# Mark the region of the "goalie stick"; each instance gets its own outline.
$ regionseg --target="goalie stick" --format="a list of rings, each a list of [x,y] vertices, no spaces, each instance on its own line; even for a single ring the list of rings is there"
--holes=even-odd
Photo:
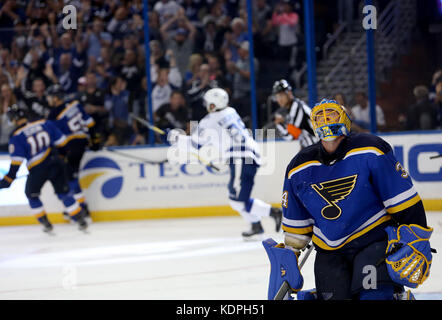
[[[289,293],[290,295],[292,291],[288,281],[284,281],[281,285],[275,296],[273,300],[283,300]],[[306,261],[310,254],[313,249],[313,246],[310,242],[307,246],[307,250],[304,255],[299,266],[299,270],[301,270]]]
[[[167,135],[167,133],[161,129],[151,124],[147,121],[137,116],[132,113],[129,113],[129,116],[133,118],[135,120],[146,126],[148,128],[161,135]],[[216,166],[202,158],[196,153],[192,152],[193,153],[189,153],[194,156],[203,164],[217,171],[221,170]]]

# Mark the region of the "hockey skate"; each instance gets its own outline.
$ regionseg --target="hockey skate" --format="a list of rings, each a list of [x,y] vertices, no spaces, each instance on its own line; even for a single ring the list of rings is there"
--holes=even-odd
[[[263,234],[264,234],[264,230],[261,224],[261,222],[251,223],[251,229],[247,231],[242,232],[242,237],[243,235],[244,240],[260,240]]]
[[[86,220],[86,212],[83,208],[79,214],[78,213],[78,217],[76,220],[77,224],[80,231],[86,232],[88,227],[88,224]]]
[[[85,218],[89,221],[87,222],[92,222],[92,221],[91,217],[90,212],[86,203],[82,203],[80,204],[82,208],[84,211],[84,218]]]
[[[64,211],[62,213],[64,220],[69,222],[71,221],[70,214],[69,216],[68,212]]]
[[[45,216],[41,218],[41,223],[43,226],[43,232],[50,234],[52,234],[53,226],[48,219],[47,216]]]
[[[282,210],[279,208],[271,208],[270,216],[275,220],[276,229],[275,227],[276,232],[280,232],[279,231],[281,227],[282,217]]]

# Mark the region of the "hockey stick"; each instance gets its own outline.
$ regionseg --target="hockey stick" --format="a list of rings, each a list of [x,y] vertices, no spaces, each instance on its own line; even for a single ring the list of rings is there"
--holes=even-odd
[[[432,156],[431,155],[430,159],[434,159],[442,157],[442,154],[438,154],[440,155]]]
[[[287,295],[291,294],[292,290],[288,282],[289,281],[284,281],[281,285],[275,296],[273,300],[283,300]],[[307,250],[304,255],[299,265],[299,270],[301,270],[310,254],[313,249],[313,246],[310,242],[307,246]]]
[[[14,181],[18,179],[25,178],[29,177],[28,176],[28,174],[24,174],[26,175],[21,175],[14,178]],[[3,179],[5,175],[4,176],[0,178],[1,181]]]
[[[153,125],[147,121],[139,117],[134,115],[133,113],[129,113],[129,116],[133,118],[135,120],[146,126],[148,128],[155,132],[156,132],[161,135],[166,135],[166,132],[159,128]]]
[[[155,126],[154,126],[147,121],[146,120],[134,115],[133,113],[129,113],[130,118],[131,117],[135,120],[139,122],[155,132],[159,133],[161,135],[167,135],[167,133],[161,129]],[[217,171],[221,170],[216,166],[202,158],[197,154],[192,152],[193,153],[189,153],[194,156],[203,164]]]
[[[149,160],[139,157],[131,155],[121,152],[111,148],[106,148],[103,150],[109,151],[124,157],[142,162],[142,163],[151,164],[161,164],[167,162],[168,160],[157,161],[153,161]]]

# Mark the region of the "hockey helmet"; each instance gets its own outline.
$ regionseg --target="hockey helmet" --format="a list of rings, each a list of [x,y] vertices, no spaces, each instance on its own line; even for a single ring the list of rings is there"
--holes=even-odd
[[[12,104],[14,105],[9,106],[7,110],[7,116],[11,122],[15,120],[18,120],[23,118],[27,118],[28,114],[27,110],[24,108],[16,104]]]
[[[315,105],[311,112],[311,120],[315,134],[320,140],[331,141],[342,135],[349,135],[351,128],[351,120],[344,106],[340,105],[334,100],[323,99],[321,102]]]
[[[49,86],[47,90],[46,91],[46,95],[49,97],[56,97],[61,100],[64,100],[66,92],[65,91],[63,87],[59,84],[54,84],[50,86]]]
[[[212,88],[205,93],[203,97],[203,102],[208,112],[213,112],[221,110],[227,107],[228,106],[229,98],[228,94],[224,89],[220,88]]]
[[[280,92],[292,91],[292,88],[286,79],[282,79],[275,82],[272,89],[272,94],[274,95]]]

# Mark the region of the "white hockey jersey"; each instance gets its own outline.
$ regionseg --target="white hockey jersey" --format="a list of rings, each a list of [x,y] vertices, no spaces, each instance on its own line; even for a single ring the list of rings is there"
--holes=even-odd
[[[219,152],[219,160],[226,162],[232,159],[246,158],[253,159],[257,164],[261,164],[261,162],[258,145],[234,108],[228,107],[225,109],[207,114],[198,124],[191,133],[190,138],[191,147],[198,151],[201,147],[209,145],[215,147]]]

